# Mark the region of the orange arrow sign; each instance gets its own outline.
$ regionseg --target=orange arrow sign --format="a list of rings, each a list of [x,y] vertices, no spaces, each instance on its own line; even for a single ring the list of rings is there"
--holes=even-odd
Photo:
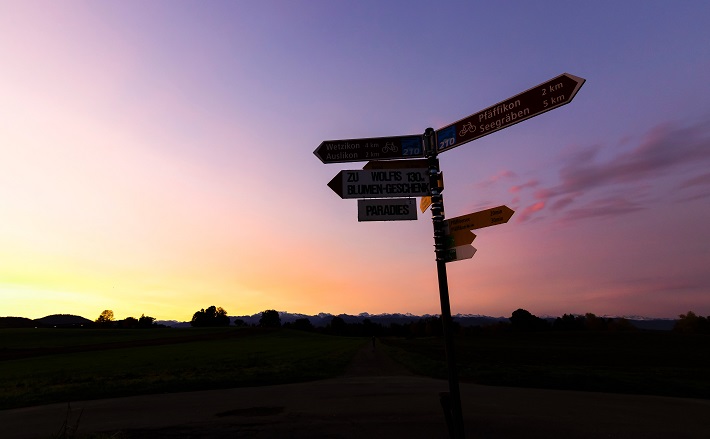
[[[425,196],[421,198],[420,205],[420,209],[423,214],[432,204],[431,196]],[[439,191],[443,191],[444,189],[443,172],[440,172],[438,176],[437,185],[439,189]]]
[[[446,249],[467,245],[472,243],[476,236],[474,233],[469,230],[461,230],[445,236],[446,243]]]
[[[465,215],[449,219],[445,221],[445,228],[448,234],[464,230],[472,230],[486,227],[508,222],[514,212],[513,210],[504,205],[493,208]]]
[[[425,196],[421,198],[420,203],[420,209],[423,214],[432,204],[431,196]]]

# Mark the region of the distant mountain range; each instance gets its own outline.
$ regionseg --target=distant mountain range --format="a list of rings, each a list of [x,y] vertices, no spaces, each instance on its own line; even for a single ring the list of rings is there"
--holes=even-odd
[[[435,317],[439,315],[423,314],[425,315],[401,314],[397,313],[393,314],[376,314],[362,313],[357,315],[320,313],[316,315],[308,315],[296,313],[279,312],[281,323],[290,323],[296,320],[305,318],[309,320],[314,327],[324,327],[331,323],[333,317],[340,317],[348,324],[360,323],[367,318],[373,323],[380,324],[384,326],[388,326],[393,323],[398,324],[408,324],[429,317]],[[500,321],[509,321],[504,317],[494,317],[475,315],[468,315],[458,314],[453,319],[464,326],[474,326],[478,325],[483,326],[493,324]],[[241,319],[248,325],[254,325],[258,324],[261,317],[261,313],[251,315],[235,316],[229,316],[232,322],[236,319]],[[156,323],[172,327],[190,327],[190,322],[180,322],[172,320],[158,320]]]
[[[333,317],[338,317],[344,320],[346,324],[360,323],[367,318],[373,323],[388,326],[392,324],[406,325],[426,318],[439,316],[428,314],[420,315],[393,313],[395,314],[376,314],[362,313],[357,315],[320,313],[316,315],[308,315],[296,313],[279,312],[282,324],[293,322],[298,319],[308,319],[314,327],[324,327],[331,323]],[[0,328],[45,327],[78,327],[91,326],[94,322],[81,316],[63,314],[56,314],[33,320],[21,317],[0,317]],[[653,319],[636,316],[625,317],[634,326],[640,329],[653,330],[672,330],[676,319]],[[508,317],[496,317],[468,314],[457,314],[452,318],[462,326],[486,326],[501,322],[509,322]],[[229,321],[233,322],[237,319],[241,319],[248,325],[257,325],[261,317],[261,312],[251,315],[231,316]],[[154,323],[176,328],[191,327],[190,322],[182,322],[174,320],[158,320]],[[551,322],[557,317],[542,317]]]
[[[93,325],[92,321],[80,316],[64,314],[56,314],[33,320],[22,317],[0,317],[0,328],[7,327],[19,328],[48,327],[80,327]]]
[[[430,317],[438,317],[438,315],[426,314],[420,315],[393,313],[376,314],[362,313],[357,315],[320,313],[316,315],[309,315],[285,312],[279,312],[282,324],[292,322],[298,319],[307,318],[314,327],[326,327],[334,317],[340,317],[348,324],[359,323],[368,318],[371,322],[387,326],[394,324],[404,325]],[[469,314],[457,314],[453,316],[453,320],[463,326],[485,326],[494,324],[498,322],[509,322],[508,317],[497,317]],[[624,317],[634,326],[640,329],[657,330],[671,330],[675,323],[676,319],[652,319],[636,316],[631,317]],[[261,313],[251,315],[230,316],[230,320],[241,319],[248,325],[257,325],[261,317]],[[190,323],[171,320],[157,320],[156,323],[172,327],[190,327]],[[542,317],[552,323],[557,317]]]

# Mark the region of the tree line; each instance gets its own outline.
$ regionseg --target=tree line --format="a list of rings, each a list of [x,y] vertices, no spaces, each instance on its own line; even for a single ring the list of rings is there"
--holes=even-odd
[[[142,314],[140,318],[128,317],[122,320],[115,320],[113,310],[104,310],[94,322],[97,327],[102,328],[136,329],[144,329],[162,327],[166,327],[163,325],[159,325],[155,322],[155,318]]]
[[[308,318],[301,318],[282,324],[280,314],[274,309],[262,311],[257,327],[266,328],[282,328],[345,336],[390,336],[413,337],[441,336],[443,331],[441,316],[429,316],[410,323],[391,323],[386,326],[366,318],[356,323],[348,323],[342,318],[335,315],[325,327],[315,327]],[[494,332],[582,331],[630,331],[637,330],[628,319],[623,318],[599,317],[592,313],[587,313],[582,315],[566,314],[553,320],[538,317],[524,309],[518,309],[505,321],[500,321],[491,325],[462,327],[458,322],[453,321],[451,325],[455,334],[468,335],[481,331]],[[192,327],[229,327],[232,323],[227,311],[223,307],[211,306],[194,313],[190,323]],[[673,328],[674,332],[689,334],[710,334],[710,317],[699,316],[691,311],[680,315]],[[138,319],[130,317],[120,321],[114,321],[112,310],[104,310],[96,321],[98,326],[124,328],[143,328],[158,327],[154,318],[143,315]],[[243,319],[235,319],[233,325],[239,327],[249,326]]]
[[[347,323],[342,317],[334,316],[329,323],[324,326],[317,327],[307,318],[301,318],[282,324],[280,315],[275,309],[262,311],[258,324],[250,325],[238,318],[232,322],[226,310],[221,307],[211,306],[195,312],[190,322],[192,327],[227,327],[231,325],[239,327],[254,326],[265,328],[277,328],[282,327],[297,330],[347,336],[390,336],[411,337],[442,336],[442,324],[440,316],[428,316],[409,323],[392,323],[384,325],[367,318],[355,323]],[[455,335],[468,335],[482,331],[491,332],[583,331],[630,331],[637,330],[630,321],[624,318],[599,317],[592,313],[587,313],[582,315],[568,314],[555,318],[540,318],[523,309],[518,309],[506,320],[482,326],[463,326],[454,320],[451,325]],[[141,314],[140,318],[128,317],[122,320],[115,320],[113,310],[104,310],[92,324],[80,326],[87,327],[132,329],[139,329],[165,327],[156,323],[155,318]],[[676,320],[672,330],[677,333],[688,334],[710,334],[710,316],[705,317],[689,311]],[[17,317],[0,317],[0,328],[36,327],[38,323],[29,319]]]

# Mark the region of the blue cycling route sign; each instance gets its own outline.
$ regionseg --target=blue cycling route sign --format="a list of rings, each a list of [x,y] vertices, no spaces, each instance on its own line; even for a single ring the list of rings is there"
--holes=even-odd
[[[378,160],[388,160],[418,158],[424,157],[423,136],[419,135],[371,138],[336,140],[325,140],[315,149],[314,153],[324,164]]]
[[[548,81],[492,106],[451,124],[436,131],[437,153],[451,149],[546,112],[571,102],[584,83],[585,79],[565,73]]]

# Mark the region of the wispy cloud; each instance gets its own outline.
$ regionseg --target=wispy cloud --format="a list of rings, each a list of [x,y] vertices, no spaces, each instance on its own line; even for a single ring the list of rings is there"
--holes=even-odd
[[[486,188],[496,183],[501,180],[506,179],[512,179],[518,177],[513,171],[507,170],[503,170],[489,178],[476,184],[476,188]]]
[[[545,207],[545,202],[539,201],[529,206],[524,208],[519,214],[516,221],[524,222],[529,220],[535,213],[544,209]]]
[[[517,193],[523,190],[524,189],[537,187],[540,183],[538,180],[531,180],[527,182],[519,185],[512,186],[509,190],[513,193]]]
[[[687,180],[678,186],[679,190],[680,189],[688,188],[698,186],[710,186],[710,173],[705,173],[707,174],[697,176],[693,178]]]
[[[535,180],[511,186],[510,191],[518,196],[522,189],[534,188],[533,200],[529,200],[516,221],[523,222],[533,219],[535,215],[547,209],[562,214],[563,220],[574,220],[630,213],[645,209],[642,196],[646,188],[659,179],[672,175],[685,176],[683,182],[672,185],[680,191],[695,188],[710,189],[710,173],[706,172],[710,159],[710,120],[696,125],[681,127],[669,123],[657,126],[648,132],[635,147],[616,153],[608,153],[601,144],[581,148],[565,158],[559,172],[559,183],[544,188]],[[616,145],[633,145],[626,137]],[[688,194],[693,198],[703,198],[706,194]]]
[[[565,219],[570,220],[587,219],[585,218],[617,216],[642,210],[645,209],[641,204],[631,201],[623,197],[612,197],[608,198],[595,200],[582,207],[571,209],[566,212]]]

